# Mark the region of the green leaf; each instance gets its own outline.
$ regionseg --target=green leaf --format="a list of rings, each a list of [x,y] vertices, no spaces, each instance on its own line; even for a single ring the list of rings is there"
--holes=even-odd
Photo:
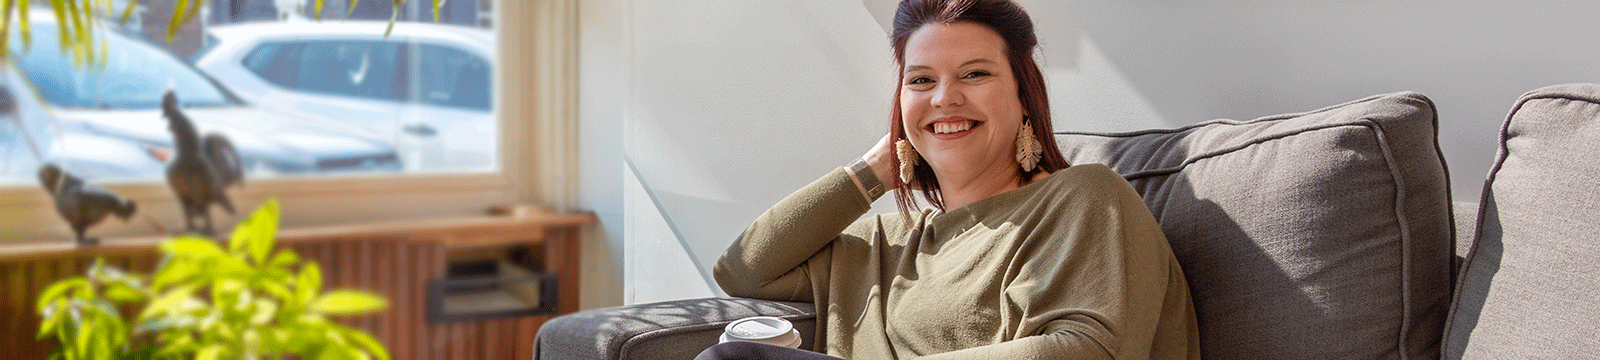
[[[106,290],[103,295],[106,298],[118,302],[136,302],[144,299],[144,295],[126,284],[120,283],[115,283],[107,286]]]
[[[265,279],[257,279],[256,287],[265,293],[280,300],[290,301],[294,301],[294,293],[282,282]]]
[[[330,292],[319,297],[311,306],[311,310],[331,314],[355,314],[373,312],[388,307],[387,301],[381,296],[366,291],[340,289]]]
[[[223,279],[213,283],[211,287],[211,301],[215,304],[215,308],[221,308],[232,303],[237,302],[241,295],[248,287],[242,282],[234,279]]]
[[[185,285],[157,296],[155,300],[151,301],[141,313],[138,318],[145,319],[158,314],[173,314],[178,312],[185,300],[190,298],[197,288],[195,285]]]
[[[194,260],[186,258],[171,258],[158,271],[152,281],[152,289],[161,289],[165,287],[186,281],[198,274],[201,270]]]
[[[319,313],[301,313],[293,320],[296,324],[307,327],[326,327],[329,323],[327,319]]]
[[[121,314],[110,302],[103,300],[93,300],[86,308],[98,311],[99,314],[104,316],[119,323]],[[122,325],[120,324],[112,324],[115,325]]]
[[[225,349],[221,344],[213,344],[204,347],[197,352],[195,358],[197,360],[216,360],[221,358]]]
[[[279,219],[279,207],[276,199],[269,199],[260,206],[249,216],[235,227],[230,244],[230,252],[237,253],[240,248],[246,249],[256,265],[267,264],[267,256],[274,245]]]
[[[111,359],[111,350],[114,346],[111,340],[113,329],[96,320],[95,329],[97,330],[91,332],[89,343],[94,359]]]
[[[41,311],[42,319],[38,333],[36,335],[36,339],[42,339],[54,332],[62,319],[61,312],[61,306],[52,304]]]
[[[74,277],[53,283],[40,293],[36,307],[38,311],[42,313],[47,306],[56,300],[60,300],[65,292],[74,289],[88,289],[91,285],[88,280],[82,277]]]
[[[303,305],[310,303],[321,290],[322,278],[320,268],[315,261],[303,264],[295,284],[296,288],[296,302]]]
[[[71,313],[73,321],[69,323],[71,334],[73,340],[74,350],[79,353],[88,353],[90,349],[90,341],[94,337],[89,335],[94,333],[95,328],[94,323],[83,317],[75,308]],[[75,305],[80,301],[74,300]]]
[[[257,326],[262,326],[267,325],[270,321],[276,317],[278,309],[277,303],[269,299],[256,299],[254,303],[254,312],[250,319],[250,324]]]
[[[191,354],[201,347],[191,332],[186,331],[182,332],[172,332],[164,334],[159,342],[162,346],[157,354],[157,358],[167,359],[168,358],[177,358],[182,359],[187,357],[186,355]]]
[[[209,269],[208,274],[213,278],[247,278],[256,273],[256,269],[247,264],[245,260],[241,258],[229,257],[220,257],[216,258],[208,259]]]
[[[182,328],[193,324],[197,321],[194,317],[185,315],[165,315],[163,316],[155,316],[139,323],[134,327],[133,332],[138,333],[142,333],[153,330],[163,330],[177,328]]]
[[[242,357],[251,359],[260,358],[257,354],[263,346],[263,337],[259,328],[246,328],[241,337],[244,353]]]
[[[189,1],[185,0],[177,0],[168,26],[168,30],[166,35],[166,39],[168,43],[172,42],[176,33],[181,26],[185,19],[184,18],[187,13],[187,9]]]
[[[137,8],[138,2],[134,1],[129,1],[127,6],[123,10],[119,18],[118,22],[119,26],[125,24],[131,16],[136,8]]]
[[[106,280],[106,266],[104,262],[104,258],[96,258],[94,263],[88,268],[87,273],[88,276],[91,281],[102,282]]]
[[[164,241],[160,244],[159,248],[163,253],[179,257],[204,258],[219,257],[227,255],[214,241],[203,237],[193,236],[181,236]]]
[[[18,17],[24,48],[27,48],[31,43],[30,21],[26,15],[30,13],[29,6],[30,1],[24,1],[18,0],[16,1],[19,13]]]
[[[352,329],[345,334],[358,345],[366,349],[368,353],[380,360],[389,360],[390,356],[380,342],[369,334],[364,331]]]
[[[269,267],[274,268],[286,268],[291,265],[300,261],[300,257],[292,251],[286,250],[281,250],[275,253],[270,262]]]
[[[9,48],[9,43],[12,15],[13,17],[13,9],[15,5],[11,0],[0,0],[0,48]],[[4,58],[6,54],[4,50],[0,50],[0,58]]]

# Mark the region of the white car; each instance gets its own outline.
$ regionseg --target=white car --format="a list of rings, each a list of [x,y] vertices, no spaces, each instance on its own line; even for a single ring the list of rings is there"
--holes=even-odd
[[[497,167],[498,133],[492,105],[494,41],[491,31],[471,27],[425,23],[395,23],[392,33],[385,37],[386,21],[294,21],[216,26],[208,30],[208,45],[196,56],[196,65],[234,90],[248,102],[268,109],[319,116],[365,128],[393,142],[407,171],[489,172]]]
[[[45,163],[54,163],[74,174],[90,180],[164,181],[164,157],[174,149],[168,123],[159,110],[161,95],[168,89],[175,91],[184,110],[203,133],[220,133],[228,136],[239,152],[248,177],[267,175],[301,175],[364,172],[391,173],[402,169],[393,146],[357,128],[248,106],[216,81],[162,49],[131,36],[105,30],[96,35],[107,49],[107,56],[99,66],[75,67],[71,58],[60,50],[53,15],[37,11],[29,17],[35,29],[31,46],[24,47],[16,30],[11,31],[8,60],[0,69],[0,135],[0,185],[37,183],[37,169]]]

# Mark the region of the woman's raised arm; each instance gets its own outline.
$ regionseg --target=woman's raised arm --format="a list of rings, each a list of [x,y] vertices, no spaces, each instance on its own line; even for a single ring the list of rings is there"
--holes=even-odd
[[[890,148],[887,134],[862,159],[869,164],[870,172],[854,173],[845,168],[838,168],[785,198],[761,215],[729,248],[716,263],[713,274],[720,287],[731,296],[792,301],[812,301],[810,277],[826,277],[826,262],[807,267],[808,261],[841,235],[853,223],[870,209],[872,200],[866,190],[873,181],[889,176],[886,153]]]

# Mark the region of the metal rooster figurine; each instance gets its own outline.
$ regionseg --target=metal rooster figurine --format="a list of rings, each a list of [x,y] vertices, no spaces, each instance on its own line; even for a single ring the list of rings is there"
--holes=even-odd
[[[242,163],[237,152],[228,139],[220,134],[213,133],[201,138],[195,125],[180,109],[177,98],[172,90],[168,90],[162,97],[162,110],[170,125],[170,129],[174,136],[174,150],[167,168],[167,179],[184,211],[186,231],[209,236],[214,236],[209,210],[212,204],[217,204],[230,214],[236,213],[225,191],[228,186],[243,184]],[[197,218],[205,224],[198,228],[195,223]]]
[[[123,198],[102,187],[84,182],[82,179],[64,171],[54,164],[48,164],[41,167],[39,171],[40,181],[52,197],[57,211],[66,221],[74,232],[74,242],[82,246],[98,245],[98,239],[84,236],[87,228],[100,222],[109,215],[114,214],[125,222],[136,212],[136,204],[132,201]]]

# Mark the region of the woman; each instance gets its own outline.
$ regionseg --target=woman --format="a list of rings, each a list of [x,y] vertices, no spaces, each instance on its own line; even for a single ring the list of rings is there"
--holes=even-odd
[[[814,302],[818,312],[818,349],[834,357],[866,359],[916,358],[991,359],[1071,358],[1199,358],[1195,314],[1181,269],[1147,208],[1128,184],[1104,165],[1068,165],[1054,143],[1043,77],[1032,57],[1037,42],[1027,13],[1009,0],[906,0],[896,10],[892,42],[901,73],[889,134],[852,165],[834,171],[781,201],[752,224],[718,261],[714,273],[719,285],[732,296]],[[751,343],[728,343],[709,348],[700,358],[833,358],[822,354]],[[901,212],[859,219],[884,192],[882,184],[892,184]],[[911,190],[918,190],[934,208],[918,211]]]

